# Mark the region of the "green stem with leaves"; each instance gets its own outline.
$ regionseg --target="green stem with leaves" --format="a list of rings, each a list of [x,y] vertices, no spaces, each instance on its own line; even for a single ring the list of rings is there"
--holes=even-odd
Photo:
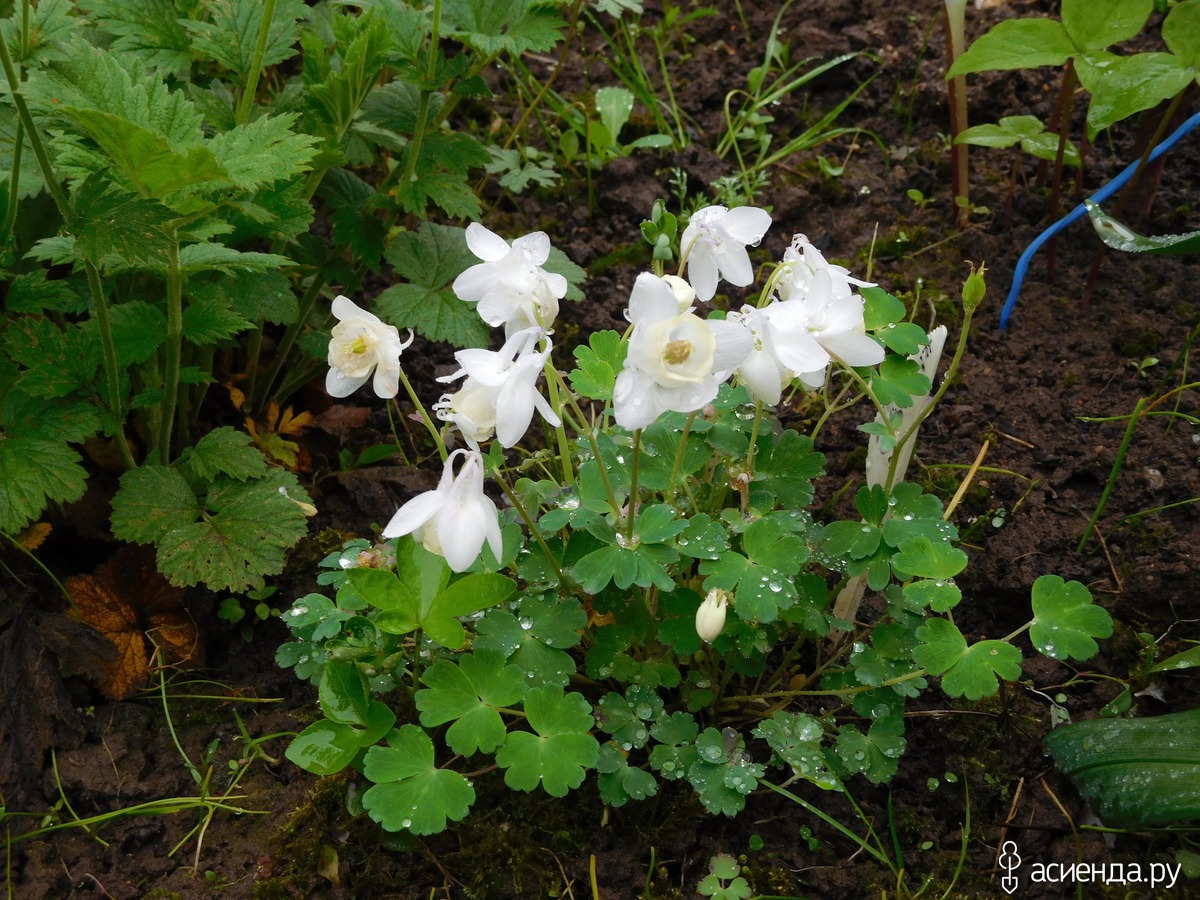
[[[177,234],[171,233],[167,256],[168,264],[166,275],[167,331],[165,346],[165,364],[160,426],[157,446],[160,464],[165,465],[170,463],[172,436],[179,389],[183,337],[182,304],[183,277],[179,255],[179,243]]]
[[[235,113],[235,122],[239,125],[245,124],[248,118],[250,109],[256,94],[258,82],[261,75],[263,61],[276,6],[276,0],[264,0],[262,7],[262,16],[253,57],[244,88]]]

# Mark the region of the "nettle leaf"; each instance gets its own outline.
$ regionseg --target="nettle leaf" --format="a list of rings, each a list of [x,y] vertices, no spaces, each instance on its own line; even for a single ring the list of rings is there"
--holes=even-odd
[[[215,479],[202,505],[178,469],[148,464],[124,474],[113,502],[112,525],[114,535],[123,540],[157,544],[159,569],[176,586],[190,586],[202,582],[213,588],[238,592],[261,586],[264,576],[282,572],[285,552],[307,531],[307,519],[295,500],[309,500],[292,474],[272,469],[265,477],[238,483],[223,476]]]
[[[268,467],[262,452],[252,446],[250,436],[231,427],[225,426],[209,432],[184,456],[184,460],[200,480],[212,482],[221,474],[226,474],[239,481],[260,477],[267,473]]]
[[[115,255],[131,265],[152,264],[165,265],[170,242],[163,227],[178,215],[159,202],[115,189],[102,175],[90,176],[75,192],[73,203],[77,219],[75,248],[83,258],[98,264],[108,255]]]
[[[466,816],[476,796],[470,782],[458,772],[437,768],[432,741],[419,726],[404,725],[388,734],[386,747],[370,747],[363,758],[363,774],[375,784],[363,794],[362,801],[371,818],[388,831],[406,830],[416,835],[436,834],[444,830],[448,821],[459,821]]]
[[[586,769],[595,767],[599,754],[599,743],[589,732],[593,724],[591,704],[579,693],[564,694],[559,687],[548,685],[530,690],[525,699],[524,707],[529,725],[535,732],[511,732],[496,755],[496,763],[505,770],[505,784],[515,790],[531,791],[540,785],[550,796],[561,797],[582,783]]]
[[[185,19],[181,22],[191,35],[192,50],[203,59],[215,61],[235,74],[240,82],[245,82],[253,64],[258,37],[263,19],[264,5],[260,0],[213,0],[202,7],[209,17],[207,21]],[[303,0],[277,0],[261,64],[265,68],[282,62],[295,54],[298,35],[298,22],[307,16],[309,10]]]
[[[292,260],[278,254],[257,252],[242,252],[221,244],[213,243],[199,243],[185,246],[180,249],[179,260],[181,269],[188,274],[206,271],[218,271],[230,274],[245,272],[262,272],[278,269],[292,265]]]
[[[121,478],[120,486],[112,502],[112,533],[119,539],[137,543],[158,543],[180,522],[194,523],[200,512],[199,501],[184,477],[175,469],[158,465],[144,465],[126,472]]]
[[[487,56],[506,54],[516,57],[527,52],[541,52],[551,49],[562,39],[562,30],[566,25],[553,8],[534,0],[520,0],[499,4],[485,0],[447,0],[443,8],[443,25],[448,34]]]
[[[765,488],[775,499],[778,505],[785,509],[805,509],[811,504],[814,496],[813,481],[823,475],[826,457],[815,449],[811,438],[789,429],[784,431],[777,440],[769,444],[760,444],[760,452],[756,460],[753,486]]]
[[[46,399],[35,398],[17,387],[11,387],[4,395],[0,411],[0,422],[4,422],[4,431],[8,438],[39,438],[54,442],[79,443],[99,432],[102,422],[99,410],[90,400],[82,397]]]
[[[744,739],[733,728],[727,728],[721,731],[709,726],[695,741],[697,757],[688,768],[687,777],[706,808],[713,814],[721,813],[732,818],[744,808],[746,796],[758,787],[758,781],[765,772],[765,765],[752,762],[745,750]]]
[[[113,38],[110,45],[112,49],[138,58],[151,68],[162,69],[178,75],[189,70],[192,62],[191,47],[187,32],[180,21],[177,7],[173,0],[79,0],[79,6],[87,12],[89,20],[102,32]]]
[[[295,114],[288,113],[274,116],[262,116],[249,123],[216,135],[208,141],[208,146],[232,183],[243,190],[253,191],[262,186],[288,179],[307,169],[315,151],[313,145],[318,141],[314,136],[294,133],[292,127],[297,119]]]
[[[386,260],[394,267],[397,276],[411,283],[396,285],[380,294],[376,302],[380,317],[399,328],[412,328],[431,340],[448,342],[458,347],[483,347],[490,341],[490,331],[471,306],[459,299],[449,287],[462,271],[479,260],[467,249],[463,229],[425,222],[417,232],[403,232],[397,235],[385,253]]]
[[[998,679],[1015,682],[1021,675],[1021,652],[1013,645],[997,640],[984,640],[968,647],[966,640],[956,626],[947,620],[935,618],[930,620],[915,633],[920,643],[915,649],[913,655],[915,661],[930,674],[942,676],[942,689],[947,695],[975,700],[994,695],[998,689]]]
[[[371,185],[346,169],[335,169],[327,174],[322,182],[320,194],[330,205],[335,243],[346,245],[355,257],[365,262],[372,271],[378,271],[379,260],[383,253],[387,232],[384,222],[369,204],[376,193]]]
[[[1045,66],[1060,66],[1076,53],[1076,48],[1062,23],[1051,19],[1023,18],[1004,20],[976,39],[954,63],[947,73],[947,78],[983,71],[1024,69]]]
[[[902,716],[890,716],[873,722],[865,736],[852,725],[842,726],[834,749],[847,774],[863,773],[871,783],[879,784],[889,781],[897,771],[899,759],[907,746],[904,736],[904,721]]]
[[[45,60],[59,60],[65,57],[60,47],[69,41],[79,28],[81,22],[73,13],[73,4],[68,0],[42,0],[31,8],[28,46],[24,54],[20,53],[23,43],[21,36],[21,12],[17,12],[11,17],[0,21],[0,25],[16,62],[33,62]]]
[[[616,331],[606,330],[593,333],[590,337],[587,345],[578,344],[573,351],[578,366],[569,373],[570,385],[579,394],[590,399],[611,402],[616,377],[623,367],[628,346]]]
[[[0,532],[13,536],[40,516],[49,502],[70,502],[79,499],[85,491],[87,474],[82,466],[79,454],[62,443],[41,438],[0,435]]]
[[[1030,632],[1031,641],[1041,654],[1054,659],[1068,658],[1080,661],[1090,659],[1099,649],[1095,639],[1112,637],[1113,625],[1110,614],[1101,607],[1094,605],[1092,595],[1085,585],[1076,581],[1065,582],[1061,577],[1054,575],[1042,575],[1036,580],[1032,588],[1032,604],[1034,619]]]
[[[45,269],[38,269],[10,277],[4,303],[6,310],[11,313],[39,314],[49,311],[68,313],[79,313],[86,310],[87,304],[68,281],[60,279],[49,280]]]
[[[110,320],[118,362],[122,366],[145,362],[152,357],[167,334],[166,317],[159,308],[143,301],[130,301],[111,307]]]
[[[480,650],[458,658],[457,664],[447,659],[438,660],[421,677],[428,688],[416,692],[415,701],[420,714],[421,724],[427,728],[453,722],[446,734],[446,743],[457,755],[470,756],[478,752],[492,753],[505,742],[507,731],[497,708],[513,706],[524,698],[526,689],[524,673],[519,667],[505,664],[504,656],[493,651]]]
[[[277,271],[262,272],[237,272],[226,275],[189,278],[185,290],[190,303],[227,311],[242,321],[254,322],[260,319],[279,324],[291,324],[298,316],[298,304],[287,276]],[[185,331],[187,310],[185,307]]]
[[[760,723],[753,731],[753,735],[766,741],[771,748],[786,765],[790,766],[795,774],[826,790],[841,790],[842,786],[838,778],[828,770],[821,746],[824,736],[824,729],[819,720],[809,715],[780,711]]]
[[[587,622],[587,615],[577,600],[570,598],[560,600],[551,594],[544,595],[527,593],[522,596],[516,614],[500,609],[491,609],[476,625],[477,636],[474,642],[475,650],[495,649],[524,672],[528,684],[565,686],[576,669],[575,661],[564,651],[578,644]]]
[[[5,345],[10,358],[27,369],[21,373],[18,383],[22,389],[31,396],[46,398],[64,397],[81,388],[91,388],[96,382],[96,372],[102,360],[98,330],[85,324],[68,325],[63,331],[49,318],[23,317],[10,324],[5,333]]]
[[[254,324],[231,309],[224,297],[210,295],[194,300],[185,307],[183,314],[183,335],[186,340],[198,346],[211,346],[227,340],[242,332],[253,328]]]

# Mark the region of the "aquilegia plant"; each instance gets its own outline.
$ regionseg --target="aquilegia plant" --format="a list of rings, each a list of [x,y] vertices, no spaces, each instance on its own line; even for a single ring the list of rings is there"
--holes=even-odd
[[[662,781],[686,780],[712,813],[736,814],[759,784],[803,780],[837,792],[857,773],[877,783],[893,776],[905,747],[905,705],[937,675],[947,695],[978,700],[1021,674],[1017,637],[1028,630],[1033,647],[1051,658],[1087,659],[1112,623],[1081,584],[1046,575],[1032,587],[1033,619],[1005,639],[968,643],[952,613],[964,598],[953,580],[968,563],[939,499],[904,478],[917,428],[947,388],[931,385],[946,334],[907,323],[901,301],[829,261],[800,234],[742,308],[722,314],[706,308],[721,282],[748,287],[756,274],[749,255],[772,223],[763,209],[701,208],[679,235],[677,219],[658,204],[642,232],[654,249],[655,271],[638,275],[629,297],[627,333],[599,332],[573,351],[575,366],[564,378],[552,362],[551,329],[568,284],[545,268],[550,242],[541,232],[508,242],[475,224],[462,237],[480,262],[459,274],[454,289],[506,336],[499,351],[465,350],[433,417],[420,410],[445,464],[439,485],[405,502],[383,531],[383,544],[358,539],[325,560],[319,581],[335,593],[304,596],[283,616],[295,639],[280,648],[277,661],[318,686],[322,714],[288,747],[288,758],[312,772],[329,775],[352,765],[368,782],[361,805],[386,830],[429,835],[466,816],[477,795],[466,773],[498,767],[508,788],[564,796],[595,771],[602,799],[611,807],[655,795]],[[855,498],[856,518],[818,523],[810,509],[825,460],[812,441],[833,412],[868,403],[869,475]],[[401,341],[346,301],[330,346],[332,392],[399,367]],[[972,315],[983,297],[983,272],[972,272],[963,291],[964,321],[948,372],[957,370]],[[810,397],[812,435],[788,426],[784,400]],[[375,377],[376,393],[394,394],[392,379]],[[397,710],[416,709],[413,721],[397,722]],[[535,418],[542,431],[522,441]]]

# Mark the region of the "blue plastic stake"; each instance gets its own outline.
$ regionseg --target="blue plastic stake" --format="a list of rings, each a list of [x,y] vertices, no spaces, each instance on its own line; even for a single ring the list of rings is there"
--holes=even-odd
[[[1087,210],[1085,204],[1080,204],[1068,214],[1041,233],[1021,255],[1014,270],[1013,283],[1000,315],[1000,329],[1005,330],[1018,299],[1022,285],[1033,257],[1045,243],[1086,214]],[[1090,198],[1091,203],[1101,204],[1124,186],[1137,170],[1140,161],[1134,161],[1105,186]],[[1183,123],[1169,136],[1157,145],[1150,154],[1147,161],[1152,162],[1170,149],[1176,142],[1200,123],[1200,111]]]

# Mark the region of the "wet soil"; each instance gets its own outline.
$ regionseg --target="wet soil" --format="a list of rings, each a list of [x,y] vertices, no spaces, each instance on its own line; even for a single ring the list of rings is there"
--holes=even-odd
[[[778,257],[794,233],[805,233],[827,253],[875,279],[957,333],[957,294],[969,260],[988,265],[989,300],[975,321],[960,376],[923,430],[915,474],[948,497],[984,445],[988,456],[955,514],[970,559],[955,620],[971,640],[1003,636],[1027,621],[1032,580],[1047,572],[1084,582],[1117,621],[1098,658],[1080,666],[1029,658],[1023,680],[984,702],[949,701],[934,688],[912,710],[900,772],[889,786],[853,785],[855,800],[890,847],[889,820],[907,864],[907,887],[941,895],[957,876],[951,896],[998,896],[998,847],[1011,839],[1029,862],[1171,862],[1178,844],[1163,836],[1080,833],[1085,805],[1042,750],[1054,703],[1076,720],[1095,716],[1123,687],[1138,666],[1145,634],[1163,658],[1200,638],[1200,503],[1200,430],[1182,419],[1156,415],[1139,422],[1095,535],[1079,553],[1076,546],[1107,484],[1134,404],[1194,378],[1184,350],[1200,318],[1195,259],[1108,254],[1086,304],[1083,289],[1100,244],[1085,221],[1059,239],[1055,272],[1037,258],[1008,331],[996,321],[1020,251],[1049,223],[1047,189],[1036,184],[1037,164],[1019,159],[1010,223],[1005,213],[1012,159],[1007,152],[972,149],[972,202],[990,209],[958,231],[950,195],[942,26],[935,10],[880,0],[816,1],[792,6],[782,18],[791,60],[860,54],[771,110],[777,143],[798,132],[871,78],[838,121],[863,130],[782,161],[758,198],[775,216],[763,256]],[[687,790],[668,786],[654,801],[606,811],[591,787],[565,802],[508,792],[494,775],[477,779],[480,800],[464,825],[405,849],[346,811],[348,776],[318,780],[281,759],[288,737],[275,737],[250,762],[226,808],[125,817],[88,833],[78,826],[12,845],[7,878],[15,897],[586,897],[635,897],[692,897],[715,851],[738,855],[757,895],[853,898],[896,894],[895,879],[826,824],[774,794],[754,795],[738,819],[709,818]],[[237,721],[254,738],[301,730],[314,714],[312,690],[272,663],[283,627],[267,622],[248,645],[213,617],[211,596],[191,600],[209,636],[209,684],[173,684],[169,721],[157,694],[118,704],[101,702],[83,681],[68,686],[80,720],[51,765],[7,791],[7,808],[38,814],[5,822],[14,837],[46,815],[63,822],[199,791],[166,725],[217,795],[245,754]],[[491,228],[511,236],[542,228],[576,263],[594,269],[584,303],[566,310],[560,345],[593,330],[619,326],[630,286],[647,260],[636,245],[638,223],[683,171],[690,191],[705,191],[736,167],[712,152],[722,130],[725,97],[759,61],[777,6],[742,3],[744,21],[732,10],[696,20],[674,41],[670,67],[695,143],[678,153],[637,153],[594,172],[594,206],[581,177],[534,198],[492,195]],[[315,477],[322,530],[296,553],[280,602],[303,592],[335,529],[361,535],[424,484],[428,474],[386,468],[356,478]],[[970,82],[971,120],[982,123],[1017,113],[1051,117],[1060,72],[1043,70],[976,76]],[[1169,155],[1153,205],[1130,223],[1154,234],[1200,229],[1193,207],[1200,139],[1190,138]],[[831,464],[823,499],[861,475],[860,436],[854,420],[837,422],[821,439]],[[1136,684],[1142,715],[1196,707],[1198,677],[1183,672]],[[570,54],[555,86],[571,96],[611,82],[601,39],[585,29],[586,55]],[[1140,151],[1131,125],[1092,149],[1082,186],[1094,192]],[[1011,0],[968,12],[970,35],[1005,17],[1053,14],[1052,3]],[[812,789],[800,794],[860,834],[864,827],[844,801]],[[358,447],[354,431],[312,448],[318,477],[341,441]],[[1024,883],[1018,897],[1075,896],[1075,887]],[[1091,884],[1088,896],[1153,896],[1144,885],[1104,891]],[[1197,414],[1193,390],[1156,407]],[[846,168],[838,178],[822,174],[816,154]],[[429,374],[448,359],[428,349]],[[548,78],[552,60],[530,62]]]

